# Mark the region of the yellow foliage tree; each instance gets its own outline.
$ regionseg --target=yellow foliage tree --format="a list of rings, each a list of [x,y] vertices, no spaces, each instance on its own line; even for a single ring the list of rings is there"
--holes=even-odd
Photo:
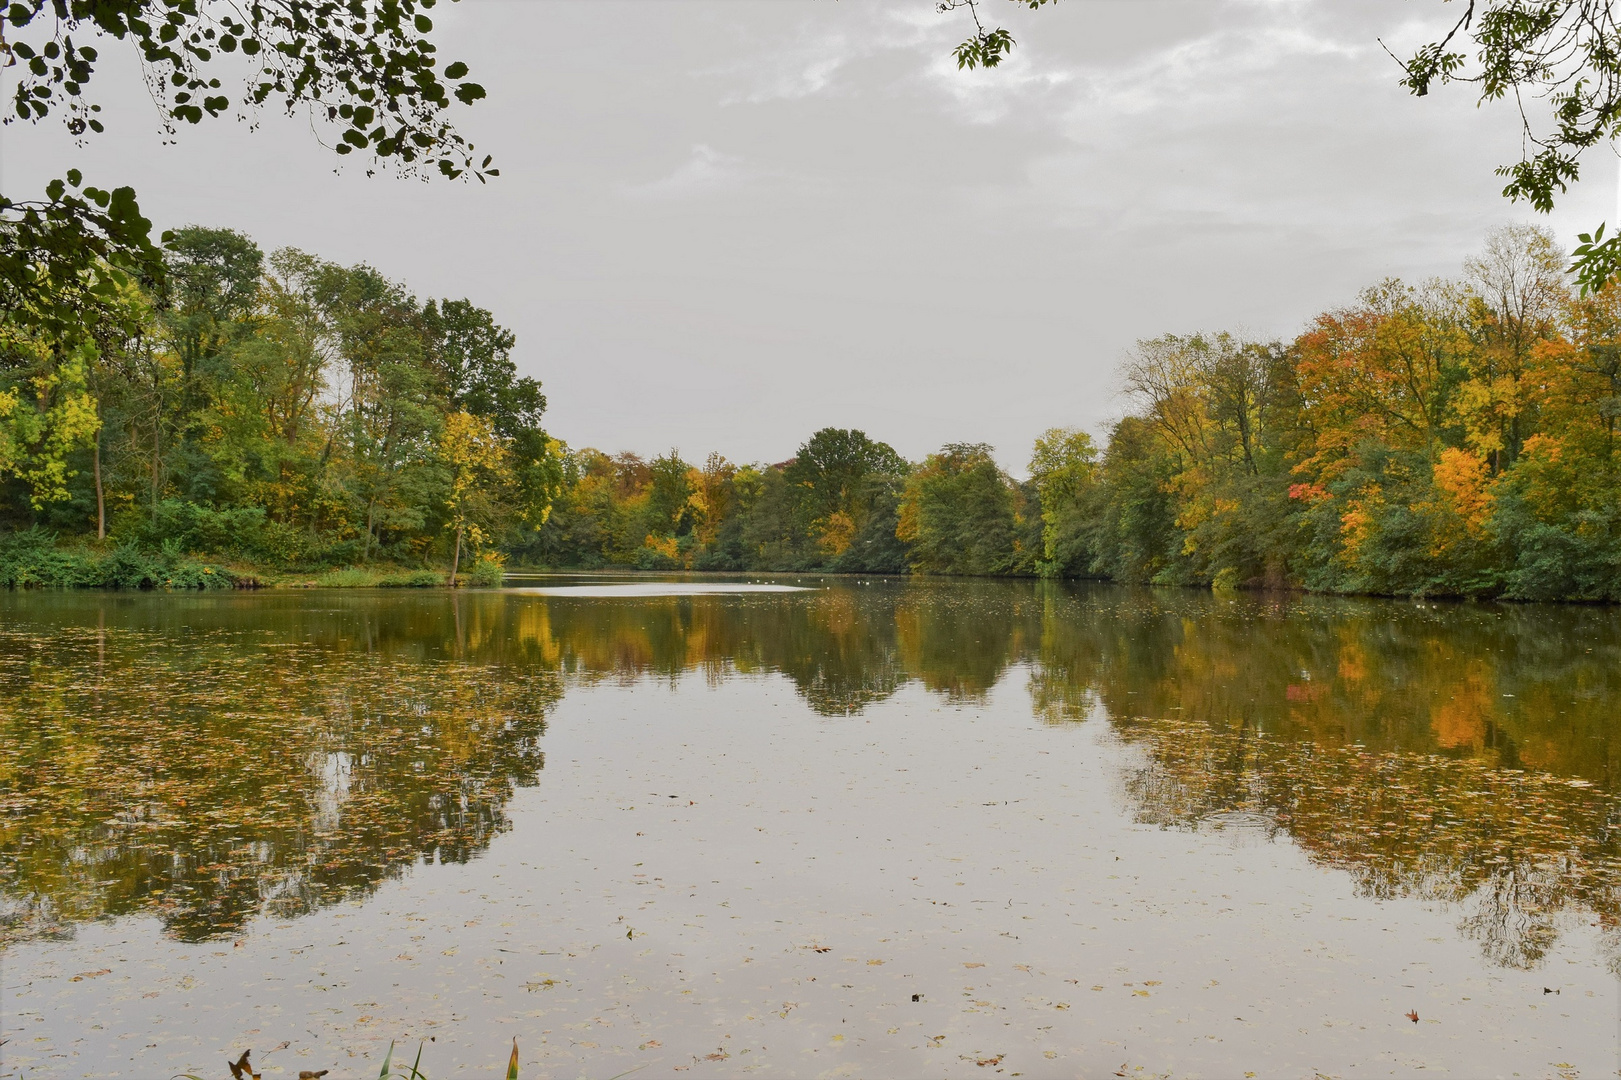
[[[499,435],[487,419],[461,411],[447,415],[440,438],[440,453],[452,473],[447,504],[449,518],[448,527],[455,531],[450,581],[455,582],[464,541],[470,542],[476,552],[488,538],[485,529],[502,485],[510,479],[508,441]]]

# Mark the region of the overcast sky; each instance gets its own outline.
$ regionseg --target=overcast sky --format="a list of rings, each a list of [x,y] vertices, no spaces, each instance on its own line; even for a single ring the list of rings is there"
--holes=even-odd
[[[16,198],[75,164],[101,186],[132,183],[159,228],[192,223],[240,228],[269,250],[289,244],[344,263],[369,262],[424,297],[469,297],[517,332],[519,368],[545,382],[551,431],[573,445],[778,462],[820,426],[858,426],[915,460],[946,441],[989,441],[1006,467],[1021,473],[1034,435],[1055,424],[1101,430],[1122,411],[1116,365],[1135,338],[1210,328],[1284,337],[1379,278],[1451,275],[1492,226],[1535,216],[1502,200],[1492,167],[1519,156],[1517,117],[1510,104],[1477,109],[1466,87],[1410,98],[1377,38],[1405,56],[1457,8],[1434,0],[1231,2],[1215,0],[1069,0],[1037,13],[986,0],[1020,43],[1012,62],[990,73],[957,72],[948,50],[967,33],[966,14],[936,14],[931,0],[563,3],[540,0],[468,0],[438,15],[442,56],[466,60],[491,95],[458,121],[503,172],[490,186],[366,177],[319,147],[305,123],[266,114],[257,132],[229,122],[205,124],[166,146],[133,64],[109,65],[94,85],[111,129],[82,151],[55,125],[0,133],[0,189]],[[1563,240],[1616,214],[1616,162],[1603,149],[1586,160],[1588,178],[1549,221]]]

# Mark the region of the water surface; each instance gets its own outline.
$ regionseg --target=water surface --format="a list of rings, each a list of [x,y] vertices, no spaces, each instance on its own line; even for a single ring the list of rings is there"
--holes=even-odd
[[[372,1076],[391,1039],[423,1050],[431,1075],[495,1075],[517,1037],[527,1076],[706,1075],[1413,1075],[1616,1075],[1621,906],[1621,614],[1605,608],[1421,604],[1010,583],[802,580],[803,592],[601,588],[451,593],[316,591],[213,596],[0,594],[0,921],[2,1076],[223,1074],[222,1058],[250,1046],[266,1077],[319,1068]]]

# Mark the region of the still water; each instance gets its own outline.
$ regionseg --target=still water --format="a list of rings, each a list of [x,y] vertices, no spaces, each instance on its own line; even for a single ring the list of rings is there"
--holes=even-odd
[[[1621,611],[1602,608],[1424,604],[995,582],[805,580],[799,590],[670,590],[550,579],[491,593],[317,591],[214,595],[0,593],[0,1077],[216,1075],[246,1047],[266,1076],[375,1076],[392,1041],[431,1076],[500,1075],[516,1037],[524,1076],[912,1076],[1618,1076],[1621,1055]]]

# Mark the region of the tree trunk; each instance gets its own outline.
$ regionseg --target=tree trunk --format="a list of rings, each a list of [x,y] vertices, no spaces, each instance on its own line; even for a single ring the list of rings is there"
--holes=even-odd
[[[97,519],[97,536],[99,542],[105,539],[105,516],[104,493],[101,465],[101,432],[98,426],[93,452],[93,472],[96,497]]]
[[[153,524],[157,523],[158,505],[159,476],[161,453],[161,413],[154,420],[154,433],[153,454],[151,466],[151,486],[150,490],[151,516]]]
[[[450,575],[449,584],[453,587],[456,583],[456,579],[459,566],[459,558],[463,532],[462,526],[458,525],[457,529],[453,554],[453,561]]]

